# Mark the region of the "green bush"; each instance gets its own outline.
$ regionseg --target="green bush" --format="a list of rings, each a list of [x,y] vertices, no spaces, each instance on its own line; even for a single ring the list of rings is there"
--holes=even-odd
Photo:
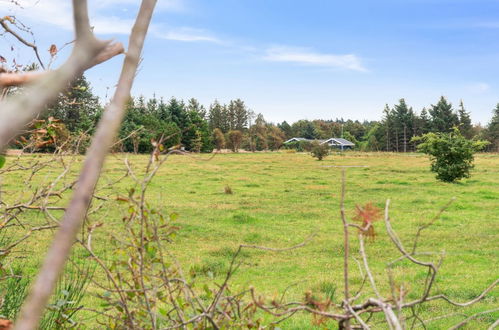
[[[446,182],[454,182],[461,179],[470,177],[470,170],[474,167],[473,162],[474,159],[473,154],[486,146],[489,142],[476,140],[469,140],[464,137],[456,127],[451,133],[428,133],[419,137],[412,138],[412,142],[419,143],[417,150],[429,155],[431,162],[431,171],[436,172],[436,179]]]
[[[320,144],[320,143],[315,141],[315,142],[312,143],[311,153],[313,157],[317,158],[320,161],[324,158],[329,155],[330,150],[329,145],[325,144]]]
[[[309,141],[294,141],[284,145],[285,150],[286,149],[295,150],[298,152],[310,152],[312,147],[312,143]]]

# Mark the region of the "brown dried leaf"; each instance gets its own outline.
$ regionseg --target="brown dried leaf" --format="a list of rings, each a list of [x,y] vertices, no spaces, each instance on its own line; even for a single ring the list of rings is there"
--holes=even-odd
[[[57,47],[55,44],[52,44],[49,49],[49,52],[52,57],[56,56],[57,52],[58,52]]]
[[[362,221],[362,227],[367,229],[362,232],[362,234],[368,237],[374,238],[376,234],[373,225],[373,223],[381,218],[381,210],[375,206],[371,203],[368,203],[362,207],[363,206],[356,205],[356,214],[353,219],[357,221]]]

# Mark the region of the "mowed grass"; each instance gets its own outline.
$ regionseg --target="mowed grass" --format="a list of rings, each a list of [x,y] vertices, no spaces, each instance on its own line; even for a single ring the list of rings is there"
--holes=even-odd
[[[429,169],[429,161],[425,156],[417,154],[367,153],[348,152],[331,156],[320,162],[306,154],[290,153],[222,154],[208,160],[207,154],[196,157],[172,156],[158,172],[148,189],[148,203],[164,213],[179,213],[175,223],[181,228],[171,248],[186,272],[196,273],[198,282],[220,282],[225,274],[233,254],[241,243],[281,248],[297,245],[312,234],[317,234],[310,243],[299,249],[280,253],[254,250],[248,250],[240,256],[241,266],[231,281],[232,292],[242,291],[253,285],[258,293],[270,298],[282,294],[287,288],[286,299],[293,301],[301,299],[307,290],[324,297],[334,293],[335,301],[341,302],[343,291],[342,273],[343,243],[339,206],[341,185],[341,166],[366,166],[346,168],[347,187],[345,204],[348,218],[353,219],[356,204],[362,205],[371,202],[382,210],[387,199],[391,199],[390,214],[393,226],[406,246],[411,247],[418,226],[432,219],[452,197],[457,199],[433,226],[423,231],[418,251],[446,253],[433,293],[444,293],[458,301],[469,300],[477,295],[499,276],[499,154],[481,154],[476,156],[476,166],[471,178],[456,184],[437,182]],[[370,266],[384,295],[390,296],[385,264],[400,256],[385,233],[383,222],[375,223],[377,238],[366,245]],[[458,309],[439,302],[426,303],[420,310],[422,320],[450,313],[463,314],[430,323],[432,329],[446,328],[475,313],[499,307],[499,289],[495,288],[481,303],[465,309]],[[128,210],[117,202],[112,202],[94,218],[101,217],[104,225],[94,236],[95,250],[106,258],[113,258],[105,253],[110,232],[120,234],[122,217]],[[394,270],[395,281],[408,291],[406,300],[420,296],[426,276],[426,269],[402,261]],[[128,157],[138,176],[147,164],[148,156],[118,155],[109,156],[100,185],[112,182],[125,173],[124,158]],[[22,247],[24,253],[28,252],[28,260],[22,260],[26,273],[34,274],[52,235],[43,232]],[[302,314],[283,322],[281,329],[313,328],[310,315]],[[484,328],[499,317],[499,312],[482,315],[470,323],[470,329]],[[129,177],[105,190],[123,195],[135,185]],[[351,259],[351,287],[355,293],[362,281],[357,264]],[[18,178],[6,176],[2,178],[4,191],[20,190]],[[60,169],[52,168],[40,172],[36,180],[45,180],[56,175]],[[352,254],[359,259],[356,235],[352,235]],[[85,302],[99,306],[95,298],[89,297]],[[439,256],[431,255],[421,259],[437,261]],[[30,211],[33,221],[42,217]],[[368,287],[363,297],[372,296],[372,292]],[[225,194],[225,186],[231,187],[232,194]],[[32,161],[33,156],[25,156],[24,162]],[[89,291],[99,291],[94,286]]]

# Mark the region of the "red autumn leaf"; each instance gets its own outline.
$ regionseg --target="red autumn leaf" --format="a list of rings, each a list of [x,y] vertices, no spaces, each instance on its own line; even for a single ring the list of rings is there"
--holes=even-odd
[[[366,205],[362,206],[356,205],[356,214],[354,220],[362,222],[362,227],[368,229],[363,231],[362,230],[362,234],[368,237],[374,238],[376,234],[373,225],[373,223],[381,218],[381,213],[380,209],[375,206],[371,203],[367,203]]]

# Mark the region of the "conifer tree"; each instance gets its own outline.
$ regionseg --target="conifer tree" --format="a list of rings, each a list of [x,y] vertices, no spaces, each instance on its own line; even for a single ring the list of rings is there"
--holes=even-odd
[[[210,130],[213,130],[217,128],[222,130],[223,122],[223,115],[222,111],[223,109],[222,105],[217,101],[219,100],[215,100],[213,104],[210,105],[209,112],[209,122]]]
[[[466,111],[464,107],[463,101],[461,100],[459,109],[458,110],[459,125],[459,129],[462,135],[468,139],[471,139],[473,136],[473,129],[469,112]]]
[[[444,96],[441,96],[440,100],[436,105],[432,105],[429,111],[431,118],[431,128],[432,132],[443,132],[441,133],[451,132],[455,126],[458,126],[459,120],[457,114],[453,111],[452,104],[448,102]]]
[[[491,143],[489,149],[494,151],[499,152],[499,103],[498,103],[493,111],[493,116],[487,127],[485,134],[488,141]]]
[[[66,91],[62,92],[54,104],[50,107],[46,113],[46,118],[51,117],[51,116],[62,121],[66,126],[70,132],[74,133],[87,131],[92,132],[99,117],[102,111],[98,98],[92,92],[90,85],[85,76],[81,76],[76,79]]]

